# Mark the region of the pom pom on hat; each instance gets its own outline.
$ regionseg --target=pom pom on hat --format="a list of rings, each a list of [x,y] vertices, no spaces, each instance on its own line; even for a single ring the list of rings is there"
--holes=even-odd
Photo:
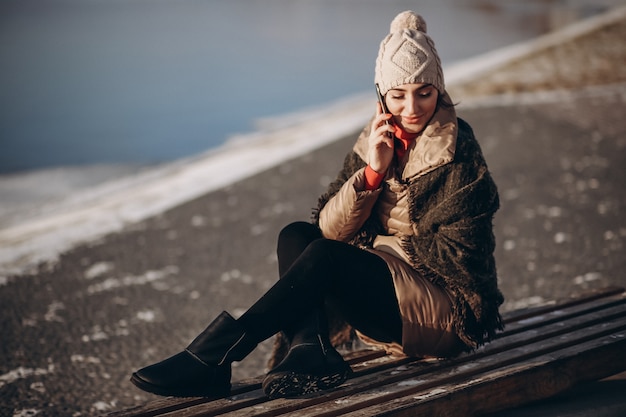
[[[433,41],[426,33],[427,27],[425,20],[417,13],[410,11],[406,11],[397,15],[392,21],[390,27],[390,32],[381,42],[375,68],[375,82],[379,85],[382,95],[386,94],[389,90],[403,84],[415,84],[420,83],[433,85],[442,95],[445,91],[445,87],[441,63]]]
[[[411,11],[404,11],[396,16],[391,23],[390,28],[390,33],[399,32],[405,29],[411,29],[419,31],[427,34],[427,26],[425,21],[422,16]]]

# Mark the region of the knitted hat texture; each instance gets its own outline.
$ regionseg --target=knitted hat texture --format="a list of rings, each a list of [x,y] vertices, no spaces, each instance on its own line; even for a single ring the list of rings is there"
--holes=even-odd
[[[441,93],[445,93],[445,87],[441,63],[433,41],[426,33],[427,27],[425,20],[420,15],[410,11],[406,11],[397,15],[390,24],[390,32],[381,42],[375,68],[375,82],[378,83],[382,94],[386,94],[389,90],[403,84],[413,84],[418,83],[431,84]]]

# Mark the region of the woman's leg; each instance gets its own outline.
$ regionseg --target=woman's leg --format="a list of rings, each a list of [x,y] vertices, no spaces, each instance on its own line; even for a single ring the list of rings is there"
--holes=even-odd
[[[286,334],[289,345],[289,351],[281,363],[270,371],[263,382],[264,392],[272,398],[301,396],[309,393],[334,387],[342,383],[351,371],[349,366],[332,346],[329,340],[324,306],[325,302],[332,303],[355,327],[374,338],[390,341],[401,339],[401,322],[391,276],[385,262],[377,256],[344,243],[323,239],[319,229],[311,224],[299,222],[285,227],[279,235],[278,250],[280,281],[239,319],[240,324],[257,334],[257,339],[263,339],[281,330]],[[293,301],[303,309],[299,311],[285,305],[285,298]],[[346,272],[346,265],[359,265]],[[291,290],[289,294],[284,292],[285,287]],[[307,283],[314,285],[311,289]]]
[[[398,323],[397,302],[391,277],[386,267],[378,256],[374,256],[372,262],[376,264],[375,272],[381,274],[376,276],[377,280],[371,285],[363,286],[364,277],[355,277],[355,281],[344,279],[338,282],[339,291],[329,295],[325,300],[334,305],[352,325],[371,337],[385,342],[394,341],[400,342],[401,336],[401,324],[388,336],[389,323]],[[277,252],[278,256],[279,276],[283,277],[288,270],[310,243],[318,239],[323,239],[321,232],[315,225],[305,222],[295,222],[282,229],[279,235]],[[374,311],[367,301],[375,297],[376,304],[380,306],[380,311]],[[289,329],[285,327],[284,331],[289,335]],[[384,329],[386,332],[381,332],[377,329]],[[367,303],[361,303],[362,299]]]
[[[300,243],[307,247],[297,256],[299,249],[284,256],[278,268],[287,269],[275,285],[237,321],[224,312],[183,351],[163,361],[133,373],[132,381],[141,389],[161,395],[188,396],[223,396],[230,388],[230,362],[243,359],[261,341],[290,326],[297,332],[299,322],[315,311],[319,311],[327,299],[337,303],[351,323],[365,334],[382,341],[401,341],[401,321],[389,270],[383,260],[375,255],[341,242],[318,238],[314,234]]]
[[[345,243],[321,238],[312,240],[299,256],[285,256],[282,261],[279,255],[279,269],[286,269],[279,281],[238,320],[243,326],[253,332],[259,340],[263,340],[303,319],[310,313],[322,307],[325,301],[332,302],[351,325],[363,333],[377,340],[388,342],[394,341],[401,342],[402,323],[391,275],[384,260],[372,253]]]

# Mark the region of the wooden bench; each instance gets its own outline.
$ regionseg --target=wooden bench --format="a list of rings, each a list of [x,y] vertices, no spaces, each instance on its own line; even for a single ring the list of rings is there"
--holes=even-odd
[[[113,413],[110,417],[182,416],[334,416],[468,416],[501,410],[552,396],[578,383],[601,379],[626,370],[626,293],[623,288],[609,288],[585,296],[530,310],[513,312],[505,315],[506,328],[494,341],[472,353],[449,360],[402,358],[388,356],[382,351],[364,350],[345,354],[354,371],[353,376],[337,389],[298,399],[269,400],[260,389],[262,377],[234,383],[231,397],[217,400],[201,398],[164,398],[130,409]]]

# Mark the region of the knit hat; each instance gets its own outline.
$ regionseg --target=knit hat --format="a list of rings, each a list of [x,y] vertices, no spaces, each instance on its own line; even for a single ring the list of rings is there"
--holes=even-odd
[[[441,94],[445,92],[443,73],[440,60],[432,39],[426,34],[427,28],[426,23],[421,16],[411,11],[406,11],[397,15],[390,24],[390,32],[381,42],[375,68],[375,82],[378,83],[382,94],[386,94],[389,90],[403,84],[419,83],[432,84]]]

